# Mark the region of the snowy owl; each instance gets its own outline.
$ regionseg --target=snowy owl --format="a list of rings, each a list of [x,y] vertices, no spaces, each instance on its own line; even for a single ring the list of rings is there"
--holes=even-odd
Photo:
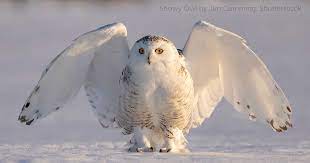
[[[89,101],[102,127],[116,127],[121,129],[124,134],[131,135],[129,151],[138,152],[158,151],[163,152],[187,152],[187,142],[185,137],[189,130],[202,124],[205,119],[210,117],[216,106],[223,97],[237,110],[245,114],[252,120],[258,120],[267,123],[274,131],[281,132],[292,126],[291,119],[292,110],[288,101],[283,92],[273,78],[265,65],[247,45],[244,39],[235,34],[203,21],[199,21],[194,26],[183,49],[177,49],[171,41],[164,37],[151,35],[146,36],[136,41],[132,48],[128,47],[126,27],[121,23],[110,24],[84,34],[80,36],[51,62],[43,72],[39,81],[24,105],[18,119],[27,125],[33,124],[36,120],[42,118],[63,107],[65,103],[74,97],[83,85]]]

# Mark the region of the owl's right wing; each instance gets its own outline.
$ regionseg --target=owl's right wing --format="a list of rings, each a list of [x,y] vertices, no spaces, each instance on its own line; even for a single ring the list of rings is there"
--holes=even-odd
[[[199,125],[207,118],[211,115],[218,102],[224,97],[229,103],[233,105],[235,109],[246,114],[252,120],[257,119],[266,122],[276,131],[281,132],[292,126],[291,119],[291,108],[289,103],[283,92],[272,76],[265,65],[251,49],[247,46],[245,41],[240,36],[200,20],[194,27],[188,39],[183,52],[189,63],[191,73],[194,83],[194,87],[196,94],[197,105],[193,112],[193,123],[191,127],[195,127]]]
[[[19,117],[19,121],[28,125],[30,125],[38,119],[46,116],[62,107],[72,98],[76,95],[81,87],[84,86],[91,105],[94,109],[102,126],[107,127],[114,123],[114,114],[117,108],[119,88],[119,79],[128,57],[129,51],[127,40],[127,33],[126,28],[121,22],[107,25],[86,33],[75,39],[73,43],[57,56],[47,67],[44,71],[37,85],[31,93],[22,109]]]

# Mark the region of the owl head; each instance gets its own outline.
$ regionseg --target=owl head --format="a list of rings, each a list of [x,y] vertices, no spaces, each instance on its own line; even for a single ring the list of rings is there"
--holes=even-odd
[[[148,65],[165,64],[173,63],[178,60],[179,55],[178,51],[172,42],[165,38],[160,36],[156,36],[148,35],[138,40],[133,46],[130,53],[129,60],[136,63],[144,64]]]

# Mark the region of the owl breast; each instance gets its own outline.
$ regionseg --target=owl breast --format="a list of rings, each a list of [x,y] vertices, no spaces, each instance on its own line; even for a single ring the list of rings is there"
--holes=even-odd
[[[187,126],[190,121],[194,96],[194,92],[192,78],[184,65],[178,65],[173,68],[169,69],[164,72],[155,68],[137,68],[127,65],[124,69],[120,80],[120,84],[122,88],[119,105],[119,111],[116,119],[120,127],[124,129],[124,134],[128,134],[132,133],[134,127],[144,127],[163,131],[168,137],[171,133],[169,130],[173,128],[178,128],[182,131]]]

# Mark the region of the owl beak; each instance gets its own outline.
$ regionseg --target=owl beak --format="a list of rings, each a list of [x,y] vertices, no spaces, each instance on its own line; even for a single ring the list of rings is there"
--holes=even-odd
[[[151,54],[149,54],[147,59],[148,61],[149,66],[151,63]]]

